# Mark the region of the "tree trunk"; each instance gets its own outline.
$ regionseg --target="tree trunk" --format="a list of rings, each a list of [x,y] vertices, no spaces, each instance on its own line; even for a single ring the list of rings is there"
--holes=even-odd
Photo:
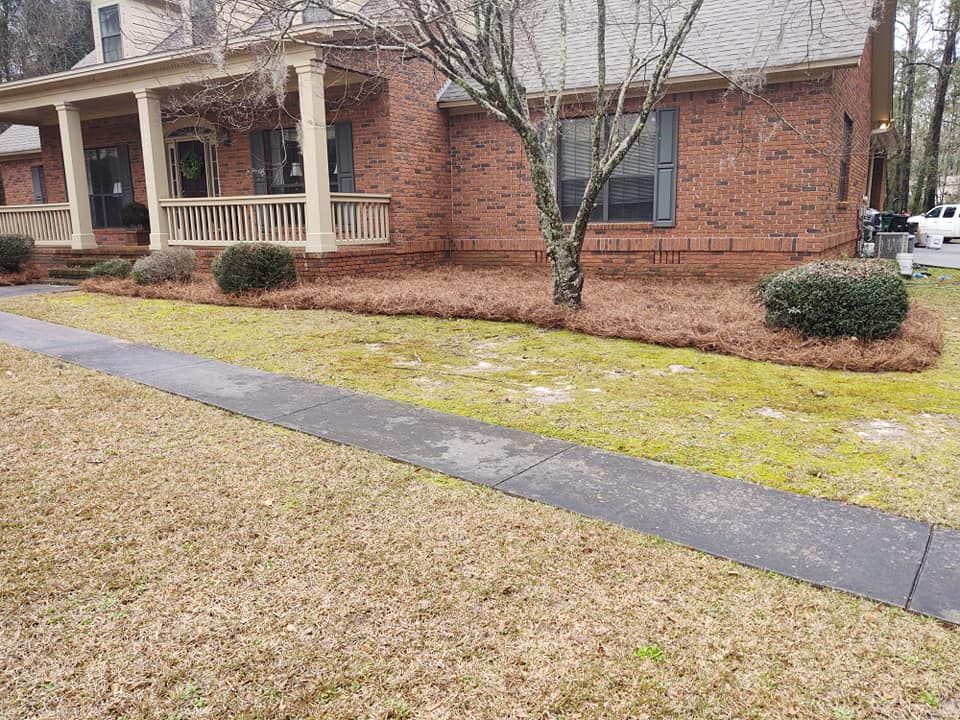
[[[920,0],[913,0],[909,8],[908,33],[902,81],[903,83],[900,113],[902,120],[901,152],[898,158],[893,200],[898,209],[905,209],[909,206],[912,156],[912,137],[914,105],[916,90],[916,71],[918,23],[920,7]]]
[[[924,164],[919,194],[921,209],[925,210],[935,205],[939,174],[939,157],[943,118],[947,93],[956,57],[956,46],[958,31],[960,27],[960,0],[951,0],[949,7],[947,26],[944,32],[942,55],[935,91],[933,109],[931,115],[930,128],[925,146]]]

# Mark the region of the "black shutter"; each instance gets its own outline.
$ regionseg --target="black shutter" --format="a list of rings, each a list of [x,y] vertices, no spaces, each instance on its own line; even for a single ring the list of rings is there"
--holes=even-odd
[[[677,144],[677,109],[664,109],[657,112],[657,147],[653,225],[657,227],[674,227],[676,223]]]
[[[254,193],[257,195],[265,195],[269,193],[265,158],[264,132],[258,131],[250,132],[251,160]]]
[[[350,193],[355,192],[355,178],[352,143],[352,127],[349,120],[335,123],[335,137],[337,157],[338,184],[339,192]]]
[[[133,202],[133,189],[128,144],[121,144],[116,146],[119,170],[120,175],[119,180],[121,184],[122,190],[123,205],[127,205]]]

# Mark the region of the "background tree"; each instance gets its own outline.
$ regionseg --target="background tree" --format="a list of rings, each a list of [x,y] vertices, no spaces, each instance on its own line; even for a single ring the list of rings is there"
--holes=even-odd
[[[939,61],[934,67],[935,73],[935,81],[929,125],[925,142],[923,162],[917,192],[917,204],[922,208],[929,208],[936,204],[938,187],[940,183],[939,170],[943,122],[948,92],[956,60],[958,30],[960,32],[960,0],[948,0],[945,24],[936,28],[942,34]]]
[[[70,68],[94,47],[89,4],[80,0],[0,0],[0,83],[52,73]]]
[[[910,200],[911,172],[913,157],[912,143],[914,119],[914,109],[917,87],[917,62],[919,51],[919,40],[921,8],[929,6],[929,0],[904,0],[898,9],[898,27],[905,35],[905,48],[902,53],[898,53],[896,113],[900,119],[901,147],[899,154],[894,158],[891,169],[887,203],[888,207],[907,208]]]

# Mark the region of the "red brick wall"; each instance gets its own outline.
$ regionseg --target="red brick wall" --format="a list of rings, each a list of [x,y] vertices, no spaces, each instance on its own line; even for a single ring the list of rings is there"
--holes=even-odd
[[[3,185],[5,202],[6,205],[14,205],[33,204],[35,200],[33,190],[32,167],[41,164],[41,160],[38,156],[32,158],[0,161],[0,179]]]
[[[869,102],[870,54],[868,45],[861,67],[840,70],[820,79],[767,86],[763,92],[777,110],[735,92],[723,90],[668,94],[660,106],[677,108],[679,145],[676,228],[654,228],[652,223],[591,224],[584,246],[584,265],[612,273],[647,272],[748,277],[828,253],[833,255],[854,250],[858,200],[865,190],[870,131]],[[545,263],[525,158],[516,135],[508,126],[482,114],[455,114],[450,116],[452,219],[451,240],[452,258],[456,263],[489,265]],[[838,204],[839,152],[845,111],[854,119],[854,139],[849,182],[849,203]]]

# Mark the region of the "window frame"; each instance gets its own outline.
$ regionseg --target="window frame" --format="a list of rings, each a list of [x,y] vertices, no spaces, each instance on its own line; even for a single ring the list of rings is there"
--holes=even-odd
[[[119,217],[124,205],[132,201],[132,181],[128,147],[122,144],[92,148],[84,148],[84,158],[88,184],[88,195],[91,208],[93,227],[98,229],[123,227],[122,222]],[[95,191],[95,184],[93,180],[93,173],[90,163],[90,153],[98,153],[104,151],[114,151],[116,155],[117,171],[118,175],[113,180],[114,187],[120,184],[120,192],[103,193]],[[107,203],[107,198],[120,199],[120,205],[116,224],[110,224]],[[99,202],[101,207],[104,224],[98,224],[96,206]],[[127,165],[126,171],[123,166],[125,160]]]
[[[605,182],[599,193],[594,210],[588,220],[588,224],[594,223],[623,225],[630,224],[648,224],[656,226],[669,227],[673,226],[674,222],[659,224],[657,218],[658,179],[660,162],[659,149],[661,126],[660,111],[665,110],[673,111],[673,108],[661,108],[652,112],[644,131],[653,122],[653,135],[652,142],[653,160],[651,170],[652,192],[650,199],[650,208],[649,217],[644,218],[636,217],[610,218],[610,182],[616,172]],[[567,121],[593,121],[591,116],[561,118],[561,125],[556,138],[556,144],[554,176],[556,194],[562,217],[564,213],[564,206],[562,202],[562,149],[563,123]],[[613,115],[605,116],[604,131],[608,136]],[[575,218],[575,212],[573,217],[563,219],[564,224],[571,224]],[[639,113],[625,113],[621,118],[634,117]],[[637,149],[640,137],[631,149]],[[596,216],[596,211],[600,209],[600,217]],[[622,167],[627,158],[617,167]]]
[[[302,145],[298,144],[297,153],[286,153],[282,165],[276,165],[273,160],[274,134],[296,133],[296,139],[299,140],[299,130],[298,126],[283,128],[270,128],[254,131],[250,134],[253,159],[252,166],[254,185],[254,195],[269,195],[300,194],[305,193],[305,182],[302,175],[299,183],[286,182],[286,168],[298,161],[303,169]],[[331,192],[357,192],[354,188],[344,190],[344,185],[351,186],[355,185],[355,169],[353,165],[352,125],[348,120],[326,125],[328,151],[328,178]],[[278,171],[283,173],[284,182],[279,184],[274,182]],[[290,140],[284,140],[285,145]]]
[[[31,174],[33,194],[35,202],[39,204],[45,204],[47,201],[43,164],[31,165]]]
[[[98,15],[101,51],[104,63],[116,62],[124,59],[124,54],[122,30],[119,3],[98,8]],[[116,19],[117,31],[108,35],[105,34],[104,27],[106,14],[111,11],[115,13]],[[107,51],[107,40],[117,40],[117,47],[113,49],[109,58]],[[113,51],[117,53],[115,57],[112,53]]]
[[[945,206],[939,205],[933,208],[923,215],[925,219],[937,219],[941,218],[943,211]],[[934,215],[934,211],[936,214]]]

